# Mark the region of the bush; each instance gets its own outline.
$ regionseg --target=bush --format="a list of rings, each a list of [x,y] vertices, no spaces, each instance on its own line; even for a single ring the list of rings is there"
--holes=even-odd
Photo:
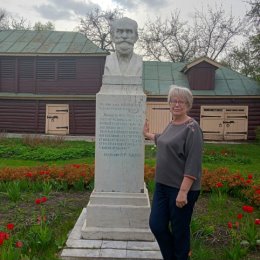
[[[45,161],[65,160],[86,157],[94,157],[94,144],[92,143],[74,142],[72,146],[70,142],[63,142],[59,139],[46,139],[48,138],[41,139],[34,139],[26,139],[18,140],[15,144],[12,139],[11,141],[6,140],[0,144],[0,158],[11,158],[28,160]],[[41,145],[38,144],[41,143]]]
[[[257,126],[255,132],[256,136],[256,140],[259,144],[260,142],[260,126]]]

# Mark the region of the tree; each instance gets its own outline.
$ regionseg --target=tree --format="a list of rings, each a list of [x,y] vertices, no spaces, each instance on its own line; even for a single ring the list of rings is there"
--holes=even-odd
[[[228,51],[233,45],[232,41],[236,36],[240,35],[244,32],[245,26],[245,19],[237,19],[233,15],[231,10],[227,16],[224,9],[222,5],[213,8],[208,6],[206,13],[203,9],[200,11],[196,11],[195,16],[195,21],[193,29],[195,30],[198,38],[198,48],[196,56],[206,56],[214,60],[216,60],[224,51]]]
[[[29,22],[27,22],[25,18],[21,17],[17,17],[17,18],[10,17],[10,25],[9,23],[10,28],[8,29],[17,30],[31,30],[31,26]]]
[[[111,11],[101,11],[100,9],[96,9],[86,14],[86,17],[80,19],[80,24],[78,28],[79,32],[83,33],[84,35],[102,49],[108,51],[115,51],[114,46],[110,36],[110,26],[111,22],[115,19],[121,18],[123,15],[123,11],[117,8]]]
[[[11,30],[9,29],[18,30],[30,30],[31,28],[30,23],[27,22],[25,18],[21,17],[17,17],[15,18],[4,10],[5,9],[0,9],[0,30]]]
[[[8,24],[9,22],[7,18],[7,14],[5,10],[4,9],[0,9],[0,30],[4,30],[9,28],[9,24]]]
[[[235,47],[232,52],[231,52],[222,60],[222,64],[228,66],[237,71],[260,82],[260,71],[259,50],[259,46],[260,40],[258,35],[258,43],[256,42],[256,38],[254,37],[249,38],[241,47]],[[255,48],[255,44],[258,44],[258,52],[253,51],[256,47]]]
[[[141,48],[148,59],[153,59],[160,60],[164,59],[176,62],[177,61],[188,61],[197,57],[206,56],[214,60],[216,60],[224,51],[231,47],[232,41],[236,36],[241,34],[244,28],[244,24],[242,20],[236,18],[232,15],[232,11],[228,16],[222,6],[222,5],[214,7],[214,9],[208,6],[206,13],[203,9],[194,13],[194,18],[192,26],[186,21],[182,21],[180,18],[180,12],[176,11],[172,13],[170,18],[163,21],[159,18],[153,22],[148,21],[141,30],[140,43]]]
[[[140,29],[140,40],[138,44],[139,48],[143,50],[143,55],[149,59],[154,59],[159,61],[166,60],[175,61],[173,62],[190,60],[194,55],[197,45],[197,41],[195,36],[192,32],[191,28],[187,26],[187,22],[181,21],[180,17],[180,13],[176,11],[176,12],[171,14],[171,18],[164,21],[159,17],[153,22],[149,21],[145,24],[144,28]]]
[[[223,61],[224,63],[229,65],[231,68],[236,70],[247,76],[251,77],[256,81],[260,82],[260,58],[259,60],[260,54],[260,27],[259,29],[260,21],[260,0],[252,0],[247,2],[251,7],[249,11],[247,12],[248,22],[252,29],[248,31],[246,35],[246,39],[242,46],[234,48],[225,58]]]
[[[251,9],[247,12],[247,17],[248,15],[249,19],[254,25],[258,32],[259,32],[260,28],[260,0],[251,0],[246,2],[250,5]]]
[[[44,24],[38,21],[38,22],[35,23],[33,27],[33,30],[38,31],[46,30],[50,31],[54,31],[55,30],[55,26],[52,22],[48,21],[48,22]]]

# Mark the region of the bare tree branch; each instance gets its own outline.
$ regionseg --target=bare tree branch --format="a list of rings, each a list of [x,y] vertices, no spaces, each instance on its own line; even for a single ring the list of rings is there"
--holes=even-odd
[[[233,15],[231,10],[227,16],[224,9],[222,5],[213,8],[208,6],[206,13],[204,10],[196,11],[194,22],[197,31],[199,42],[199,48],[198,53],[202,56],[207,56],[214,60],[216,60],[223,51],[226,50],[232,46],[232,41],[236,36],[241,35],[244,29],[246,24],[244,19],[237,18],[237,20]]]
[[[110,26],[111,22],[115,19],[120,18],[123,16],[123,11],[119,9],[115,9],[110,11],[101,11],[100,9],[96,9],[86,14],[86,16],[80,19],[80,24],[78,28],[79,32],[83,33],[85,36],[101,48],[101,49],[109,51],[115,51],[114,46],[110,36]]]
[[[13,17],[3,9],[0,9],[0,30],[8,30],[12,29],[17,30],[30,30],[31,28],[30,23],[26,21],[26,19],[22,17]]]
[[[233,46],[233,39],[242,33],[246,24],[243,19],[236,19],[231,12],[228,15],[221,5],[214,8],[207,6],[207,10],[195,11],[194,16],[193,24],[189,25],[187,21],[182,21],[178,10],[172,13],[170,18],[164,21],[160,18],[157,18],[154,22],[148,21],[142,29],[142,34],[140,34],[140,43],[141,49],[145,57],[149,59],[165,60],[169,60],[174,62],[178,61],[182,62],[191,60],[198,57],[207,56],[214,60],[215,60],[225,51],[226,51]]]

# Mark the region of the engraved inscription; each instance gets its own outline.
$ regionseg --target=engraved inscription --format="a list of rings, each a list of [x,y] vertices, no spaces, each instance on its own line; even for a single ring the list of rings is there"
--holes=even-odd
[[[99,123],[99,129],[97,144],[100,152],[102,152],[104,156],[113,157],[137,157],[142,155],[139,153],[140,149],[135,148],[141,146],[143,141],[141,132],[143,125],[143,121],[140,113],[139,112],[141,109],[141,102],[132,102],[112,103],[108,103],[104,102],[99,102],[99,109],[100,115],[98,125]]]

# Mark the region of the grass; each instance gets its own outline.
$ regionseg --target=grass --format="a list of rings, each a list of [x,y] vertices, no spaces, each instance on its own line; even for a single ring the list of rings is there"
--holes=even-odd
[[[59,253],[67,239],[67,234],[73,227],[82,210],[87,204],[90,193],[89,191],[61,191],[59,192],[53,191],[49,194],[48,199],[44,206],[45,208],[44,218],[47,224],[43,234],[42,240],[37,240],[37,234],[41,232],[33,229],[39,228],[38,222],[41,215],[40,210],[40,205],[35,205],[35,199],[41,197],[43,193],[30,191],[28,192],[22,192],[20,200],[17,202],[13,202],[9,200],[6,194],[0,193],[0,205],[1,209],[0,216],[0,232],[6,225],[6,223],[15,223],[15,230],[14,228],[15,237],[23,242],[23,250],[28,252],[29,248],[31,248],[30,257],[35,257],[27,259],[40,260],[59,260]],[[32,238],[42,247],[42,249],[37,247]],[[0,255],[0,260],[13,260],[10,256],[6,259],[2,259]],[[51,233],[51,241],[45,237]],[[1,255],[1,245],[0,247],[0,253]],[[30,255],[24,252],[23,254]]]
[[[64,245],[68,233],[74,225],[83,207],[87,205],[92,185],[87,190],[80,182],[71,189],[63,188],[59,190],[49,186],[38,184],[33,185],[28,190],[25,185],[19,189],[15,183],[4,192],[0,190],[0,232],[9,223],[15,223],[14,233],[25,242],[23,250],[35,250],[35,257],[27,260],[58,260],[60,251]],[[201,195],[195,209],[192,224],[192,241],[193,249],[192,260],[260,260],[259,248],[250,249],[244,256],[241,246],[237,247],[230,243],[232,236],[232,232],[227,226],[227,222],[237,223],[237,214],[242,213],[246,215],[242,210],[244,203],[238,197],[231,197],[226,194],[220,197],[215,193],[205,193]],[[94,163],[94,143],[82,141],[72,141],[68,142],[63,140],[39,140],[37,136],[30,139],[14,139],[0,138],[0,151],[9,148],[9,157],[2,152],[0,158],[0,167],[36,166],[41,165],[60,165],[90,163]],[[206,143],[204,147],[204,156],[203,167],[210,169],[225,167],[234,172],[239,171],[244,174],[253,173],[255,182],[260,182],[260,162],[259,158],[260,150],[260,144],[214,144]],[[44,206],[44,213],[48,226],[39,231],[35,225],[41,212],[41,206],[35,204],[35,199],[46,195],[48,199]],[[145,162],[150,165],[155,165],[156,148],[150,145],[145,147],[146,153]],[[22,154],[14,153],[17,148],[23,150],[27,154],[31,152],[38,158],[33,160],[18,158]],[[62,150],[67,150],[75,151],[75,158],[68,158],[64,159]],[[260,217],[260,208],[255,208],[254,212],[248,216],[253,220]],[[77,153],[77,149],[88,149],[92,154]],[[40,147],[44,151],[45,157],[38,153],[36,147]],[[46,160],[53,153],[58,160]],[[149,190],[153,190],[154,183],[149,181],[148,186]],[[43,245],[44,251],[38,248],[36,243]],[[240,229],[231,229],[236,233]],[[53,242],[48,244],[50,236]],[[32,237],[38,242],[34,243]],[[42,237],[37,236],[40,232]],[[258,232],[258,240],[260,235]]]
[[[31,166],[37,166],[46,164],[51,165],[63,165],[65,161],[68,164],[74,164],[87,162],[88,163],[94,163],[94,153],[95,145],[93,142],[77,141],[66,141],[60,137],[48,138],[40,137],[32,135],[31,137],[26,136],[22,138],[8,138],[0,137],[0,167],[8,167]]]
[[[205,154],[211,152],[209,151],[214,151],[218,154],[223,154],[222,159],[215,161],[203,161],[203,167],[211,169],[218,167],[226,167],[233,171],[239,171],[243,173],[254,172],[252,173],[260,174],[260,162],[259,158],[260,150],[260,144],[255,143],[245,144],[214,144],[206,143],[204,147]],[[260,175],[259,176],[260,179]]]
[[[210,170],[225,167],[229,169],[230,171],[235,172],[239,171],[243,174],[254,173],[260,182],[260,161],[259,157],[260,153],[260,144],[258,143],[229,144],[219,144],[205,143],[204,147],[203,168],[206,168]],[[152,145],[148,145],[146,148],[146,154],[145,163],[149,165],[155,165],[155,160],[156,148]]]

